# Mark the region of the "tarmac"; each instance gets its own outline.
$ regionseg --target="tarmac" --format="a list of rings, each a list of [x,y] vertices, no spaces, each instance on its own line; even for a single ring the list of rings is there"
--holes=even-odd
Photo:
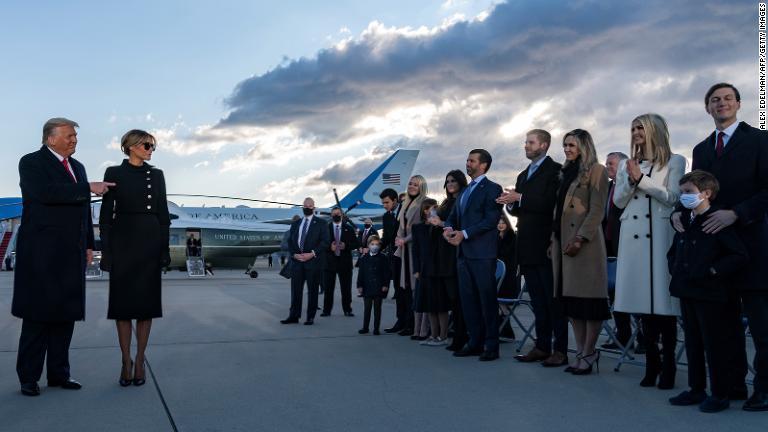
[[[582,431],[765,431],[768,424],[768,413],[744,413],[738,400],[728,410],[717,414],[702,414],[694,407],[672,407],[666,399],[687,388],[684,365],[678,371],[676,389],[665,391],[638,387],[643,374],[642,366],[626,365],[614,373],[617,356],[603,353],[599,374],[575,376],[534,364],[522,364],[514,360],[515,344],[502,344],[500,361],[480,362],[475,358],[454,358],[442,347],[426,347],[399,335],[357,335],[362,321],[362,301],[353,295],[355,317],[342,316],[338,291],[332,317],[317,317],[313,326],[279,324],[287,316],[290,299],[289,283],[277,274],[278,269],[261,268],[257,280],[237,271],[217,271],[213,277],[193,279],[178,271],[163,277],[164,318],[155,320],[147,352],[148,380],[144,387],[119,387],[120,359],[114,323],[106,319],[108,284],[106,278],[87,282],[87,320],[76,324],[70,355],[73,377],[85,386],[79,391],[45,387],[45,376],[41,380],[42,396],[32,398],[20,395],[15,367],[21,321],[10,314],[13,272],[0,272],[0,431],[389,431]],[[394,301],[386,300],[383,309],[383,328],[393,324]],[[523,314],[524,323],[532,317]]]

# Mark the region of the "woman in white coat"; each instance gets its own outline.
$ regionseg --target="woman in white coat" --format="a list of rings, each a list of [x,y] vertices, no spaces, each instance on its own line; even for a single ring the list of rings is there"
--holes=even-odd
[[[631,158],[621,162],[617,173],[615,190],[612,198],[615,205],[625,210],[620,218],[621,223],[616,280],[615,310],[628,313],[642,314],[643,332],[647,347],[645,376],[639,385],[646,387],[655,386],[658,377],[658,388],[669,389],[674,387],[676,369],[675,348],[677,341],[677,317],[680,313],[678,300],[670,296],[669,289],[670,277],[667,265],[666,254],[673,240],[674,234],[669,218],[679,197],[679,180],[685,173],[686,161],[683,156],[671,153],[667,124],[663,118],[656,114],[644,114],[634,119],[631,124]],[[657,345],[661,335],[662,347],[661,353]]]

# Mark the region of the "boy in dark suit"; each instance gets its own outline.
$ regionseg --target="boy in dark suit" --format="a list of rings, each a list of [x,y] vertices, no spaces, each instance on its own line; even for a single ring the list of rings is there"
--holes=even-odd
[[[358,293],[364,297],[364,313],[363,328],[359,330],[358,334],[368,334],[369,328],[372,307],[374,312],[374,326],[373,335],[380,335],[381,308],[383,299],[387,295],[390,278],[390,266],[389,259],[381,251],[381,240],[376,236],[373,235],[369,237],[367,246],[368,252],[359,259],[359,266],[357,284]]]
[[[711,174],[701,170],[695,170],[682,177],[679,183],[681,192],[680,202],[685,208],[681,219],[686,231],[677,233],[667,256],[671,275],[670,291],[673,296],[680,298],[684,327],[690,389],[670,399],[670,404],[680,406],[697,404],[702,412],[718,412],[729,408],[729,354],[733,349],[728,324],[739,317],[738,294],[726,278],[748,262],[747,250],[732,226],[713,233],[707,234],[702,226],[708,216],[719,209],[709,203],[715,198],[719,189],[718,180]],[[710,377],[711,396],[707,397],[706,384],[705,353]]]

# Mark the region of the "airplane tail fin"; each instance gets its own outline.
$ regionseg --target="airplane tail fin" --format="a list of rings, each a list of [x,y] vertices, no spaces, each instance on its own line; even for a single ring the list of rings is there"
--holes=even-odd
[[[360,209],[381,207],[379,195],[385,188],[391,188],[399,193],[405,191],[420,150],[406,150],[400,149],[387,159],[349,193],[340,200],[341,208],[348,209],[359,201],[355,208]]]

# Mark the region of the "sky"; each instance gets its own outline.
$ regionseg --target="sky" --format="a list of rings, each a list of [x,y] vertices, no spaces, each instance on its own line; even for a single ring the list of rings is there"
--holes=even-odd
[[[306,196],[314,196],[319,205],[331,205],[334,186],[343,196],[398,147],[421,150],[414,172],[427,178],[431,195],[439,197],[446,172],[462,168],[470,148],[487,148],[495,158],[488,176],[504,186],[513,185],[517,174],[528,165],[522,147],[527,129],[544,127],[554,135],[549,155],[562,162],[561,139],[568,130],[582,128],[592,132],[601,160],[609,151],[628,151],[632,118],[653,111],[668,120],[673,151],[689,158],[693,146],[713,131],[713,122],[704,109],[704,94],[711,84],[724,81],[738,86],[743,100],[739,119],[757,125],[758,58],[757,1],[723,1],[465,0],[202,1],[9,1],[0,2],[0,129],[4,135],[0,196],[19,196],[17,162],[22,155],[40,148],[42,124],[50,117],[64,116],[80,123],[78,149],[74,157],[84,163],[91,180],[101,180],[106,167],[120,163],[119,138],[131,128],[146,129],[157,137],[158,149],[151,163],[164,171],[169,193],[220,195],[298,203]],[[172,198],[185,205],[237,205],[243,202]]]

